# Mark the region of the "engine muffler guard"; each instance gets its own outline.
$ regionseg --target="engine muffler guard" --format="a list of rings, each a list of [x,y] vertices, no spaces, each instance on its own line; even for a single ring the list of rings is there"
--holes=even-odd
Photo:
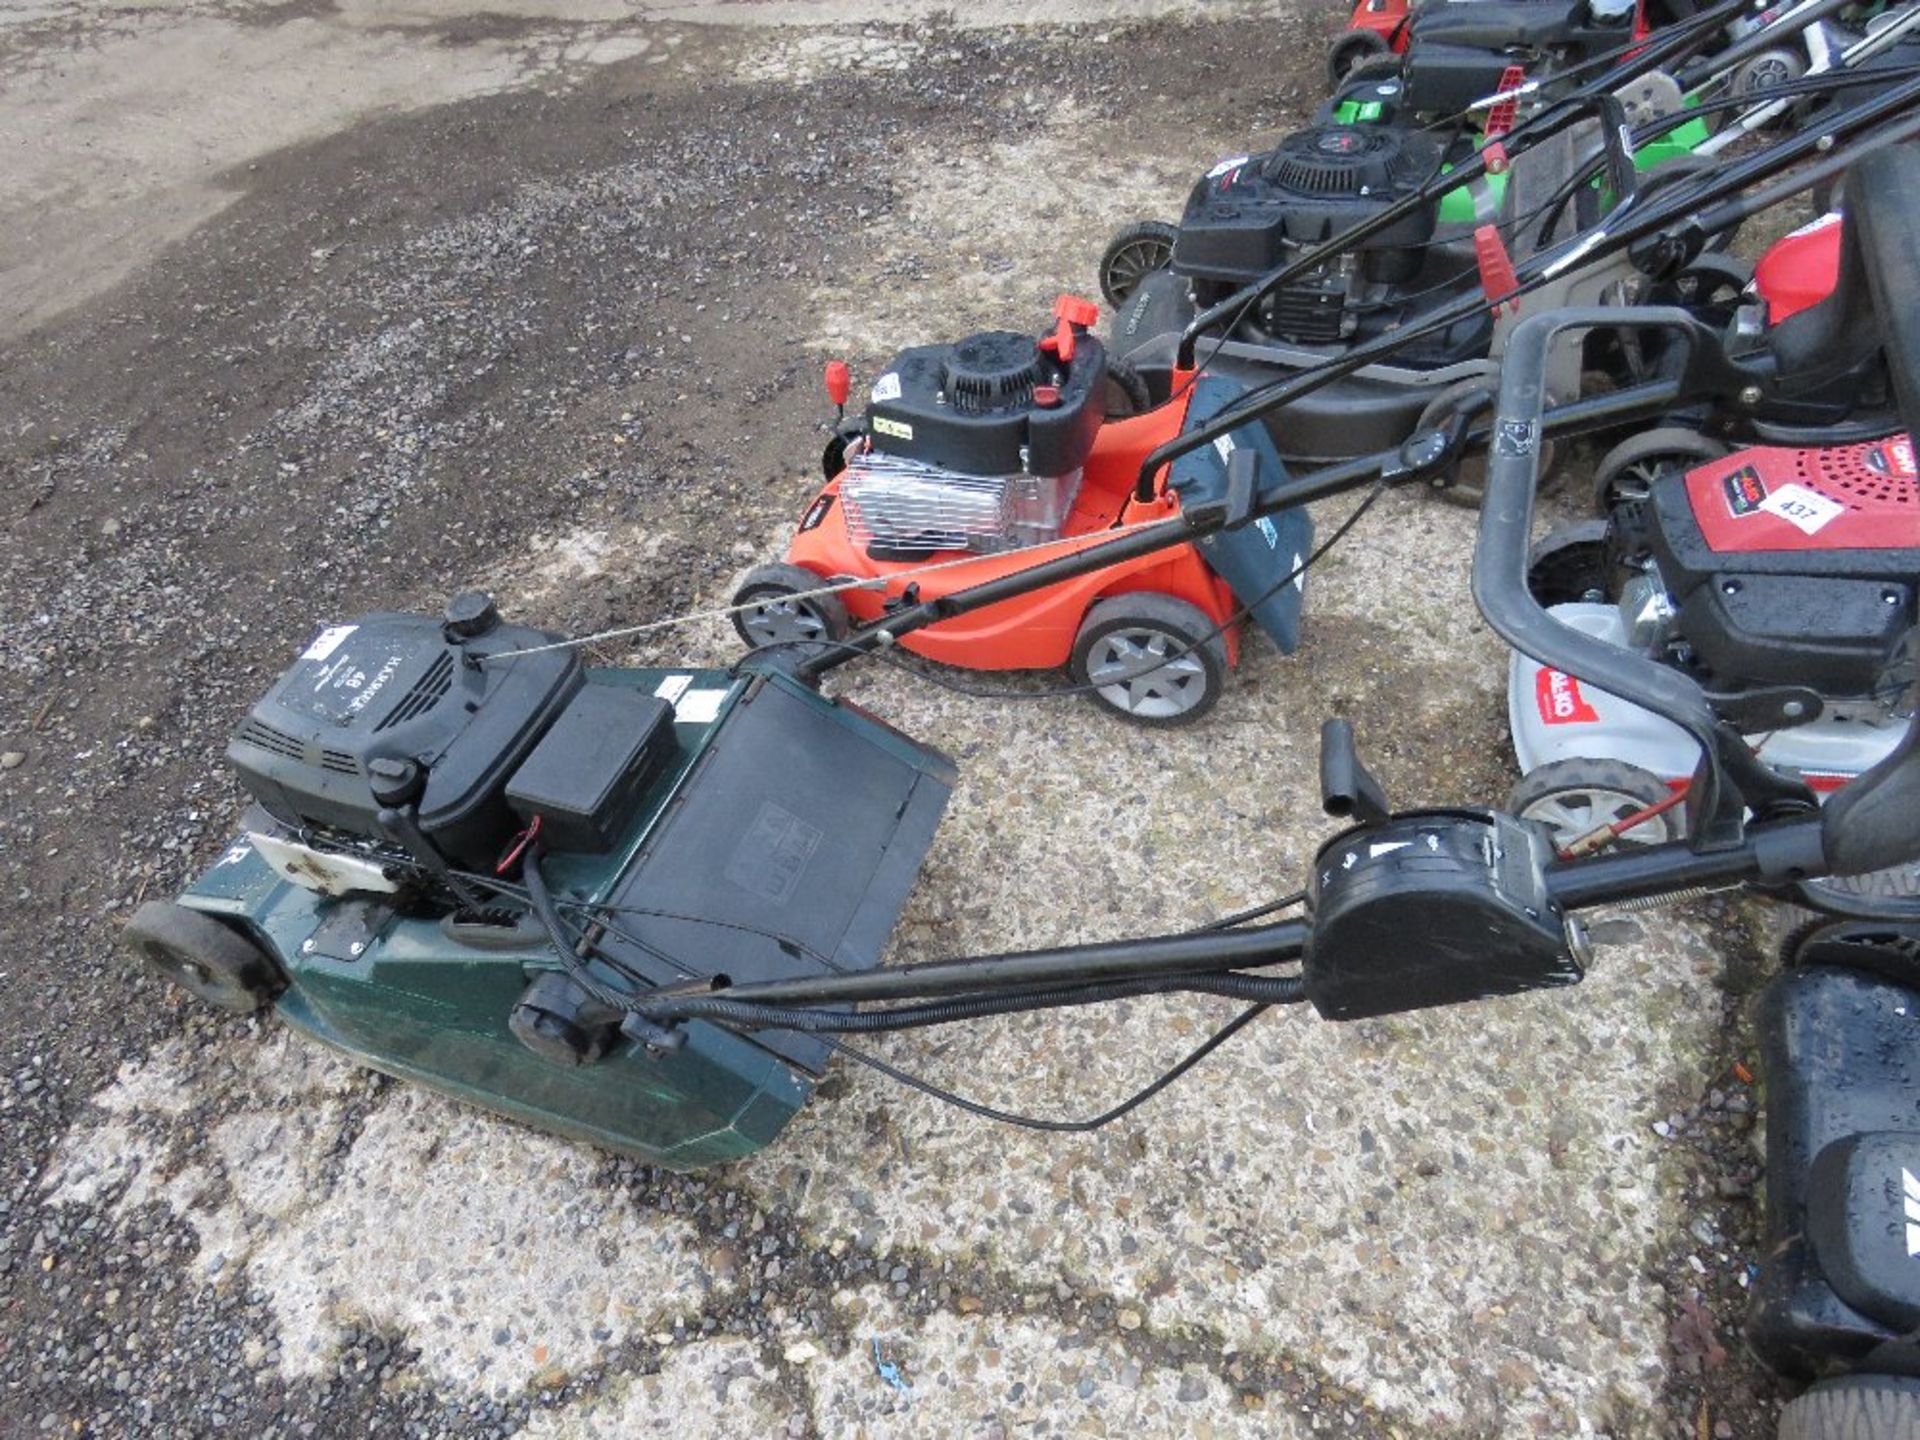
[[[549,853],[542,868],[558,902],[610,907],[598,948],[657,985],[709,978],[717,985],[870,969],[879,963],[957,779],[951,762],[853,706],[832,701],[783,675],[652,669],[593,672],[587,683],[635,687],[675,704],[675,756],[648,786],[634,831],[607,855]],[[440,921],[396,913],[386,896],[331,897],[285,881],[243,836],[180,902],[244,926],[279,959],[290,980],[276,1007],[289,1025],[371,1067],[547,1130],[674,1168],[699,1168],[748,1155],[770,1143],[806,1099],[830,1052],[816,1038],[773,1031],[747,1038],[698,1021],[687,1026],[685,1046],[662,1052],[622,1038],[597,1062],[569,1067],[535,1055],[509,1032],[508,1016],[532,979],[560,968],[543,934],[521,931],[484,948],[451,937]],[[605,983],[631,985],[594,962]]]

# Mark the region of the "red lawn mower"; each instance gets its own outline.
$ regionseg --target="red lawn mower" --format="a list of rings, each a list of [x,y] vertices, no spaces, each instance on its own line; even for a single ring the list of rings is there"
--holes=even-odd
[[[1617,48],[1624,39],[1643,40],[1657,27],[1692,15],[1692,5],[1651,0],[1356,0],[1344,32],[1329,47],[1326,66],[1334,88],[1367,73],[1399,73],[1397,61],[1419,42],[1421,70],[1428,75],[1434,109],[1443,106],[1442,91],[1460,103],[1443,105],[1450,112],[1494,91],[1504,67],[1517,63],[1531,69],[1565,69]]]
[[[1010,598],[901,637],[904,648],[941,663],[974,670],[1067,670],[1072,685],[1107,710],[1145,726],[1191,724],[1213,707],[1240,652],[1242,619],[1251,617],[1284,654],[1295,649],[1313,524],[1303,510],[1287,510],[1246,529],[1169,547],[1037,589],[1022,584],[1023,574],[1125,532],[1176,518],[1184,507],[1222,502],[1240,465],[1284,473],[1264,425],[1243,425],[1182,458],[1142,492],[1141,462],[1158,447],[1225,408],[1242,393],[1233,383],[1188,373],[1172,402],[1136,415],[1137,381],[1117,374],[1090,326],[1098,306],[1063,295],[1052,331],[1037,338],[1002,330],[902,352],[873,383],[862,419],[840,427],[822,464],[828,481],[808,507],[783,562],[752,570],[733,596],[736,629],[751,646],[844,641],[854,624],[874,625],[905,604],[932,603],[985,584],[1006,583]],[[831,397],[844,406],[847,382],[843,366],[828,377]]]
[[[1820,149],[1818,136],[1793,136],[1726,167],[1641,196],[1626,215],[1529,256],[1493,292],[1451,296],[1349,346],[1339,359],[1278,373],[1245,367],[1234,354],[1199,368],[1197,320],[1162,373],[1166,403],[1140,414],[1141,378],[1087,330],[1096,308],[1069,297],[1059,302],[1054,329],[1039,338],[998,331],[902,352],[873,383],[863,417],[840,427],[822,460],[826,483],[808,505],[784,561],[751,571],[733,597],[737,630],[754,647],[844,643],[855,625],[884,627],[895,614],[994,584],[1005,598],[896,630],[900,646],[940,663],[980,670],[1067,668],[1072,688],[1123,717],[1158,727],[1195,721],[1215,704],[1250,617],[1285,654],[1295,649],[1314,532],[1304,511],[1273,511],[1256,524],[1036,587],[1027,578],[1115,535],[1230,496],[1238,467],[1279,484],[1300,459],[1289,446],[1342,418],[1368,456],[1405,439],[1411,416],[1369,407],[1372,437],[1337,386],[1432,335],[1510,308],[1516,287],[1564,287],[1564,272],[1591,256],[1623,251],[1617,237],[1665,214],[1685,233],[1646,250],[1649,263],[1667,266],[1682,287],[1706,273],[1697,197]],[[1869,408],[1879,385],[1874,331],[1825,304],[1753,334],[1736,326],[1724,296],[1694,290],[1695,310],[1717,323],[1697,325],[1686,348],[1648,340],[1636,349],[1642,380],[1552,411],[1553,434],[1616,430],[1705,398],[1752,394],[1743,422],[1825,424]],[[1394,221],[1412,202],[1388,205],[1290,264],[1297,270]],[[1463,379],[1415,396],[1428,430],[1475,384]],[[1158,445],[1202,434],[1164,473],[1141,463]],[[1854,109],[1855,121],[1899,109],[1899,93]],[[1290,403],[1240,407],[1241,397],[1285,389]],[[851,382],[836,371],[829,392],[844,409]],[[1219,425],[1227,410],[1266,419]]]

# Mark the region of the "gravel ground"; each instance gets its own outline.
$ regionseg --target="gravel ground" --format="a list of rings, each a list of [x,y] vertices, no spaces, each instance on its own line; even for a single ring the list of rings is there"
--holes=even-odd
[[[9,902],[0,957],[0,1433],[30,1435],[1489,1435],[1762,1436],[1778,1399],[1734,1339],[1754,1230],[1753,1096],[1730,1075],[1773,940],[1766,917],[1726,905],[1674,912],[1573,992],[1340,1028],[1275,1017],[1128,1123],[1085,1139],[1008,1134],[856,1073],[837,1076],[773,1151],[723,1172],[679,1178],[546,1138],[353,1070],[277,1027],[201,1013],[122,964],[113,934],[139,899],[169,895],[219,852],[240,810],[220,757],[227,730],[316,623],[487,584],[516,618],[577,631],[718,604],[811,494],[822,359],[839,353],[868,375],[893,346],[1043,318],[1057,288],[1087,289],[1103,237],[1123,220],[1170,212],[1198,170],[1303,116],[1331,16],[1086,4],[1018,29],[1021,11],[731,5],[710,25],[612,2],[67,5],[49,0],[0,15],[0,275],[0,886]],[[901,931],[898,960],[1184,925],[1292,888],[1325,827],[1310,791],[1319,718],[1348,713],[1399,803],[1498,798],[1509,782],[1499,646],[1468,615],[1469,515],[1395,494],[1315,578],[1306,645],[1285,662],[1257,645],[1205,729],[1149,739],[1074,703],[965,702],[880,670],[856,680],[862,700],[962,760],[966,778]],[[1090,1112],[1217,1019],[1209,1006],[1137,1002],[1073,1025],[1030,1020],[885,1047],[929,1076],[1028,1110]],[[707,626],[637,657],[724,658],[728,637]]]

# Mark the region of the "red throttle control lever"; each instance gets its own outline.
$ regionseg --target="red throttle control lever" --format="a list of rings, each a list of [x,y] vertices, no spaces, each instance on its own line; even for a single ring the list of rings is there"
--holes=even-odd
[[[1506,306],[1516,313],[1520,311],[1519,284],[1515,268],[1497,226],[1488,223],[1474,230],[1474,247],[1482,288],[1493,314],[1497,317]]]
[[[1075,354],[1077,332],[1090,328],[1098,320],[1099,310],[1097,303],[1069,294],[1063,294],[1056,299],[1054,310],[1056,325],[1054,331],[1039,342],[1039,349],[1055,356],[1063,365],[1070,364]]]
[[[1509,167],[1509,158],[1500,140],[1515,127],[1518,109],[1517,91],[1525,84],[1525,70],[1520,65],[1506,66],[1496,90],[1497,95],[1506,96],[1492,107],[1483,132],[1486,142],[1481,152],[1488,174],[1499,175]]]

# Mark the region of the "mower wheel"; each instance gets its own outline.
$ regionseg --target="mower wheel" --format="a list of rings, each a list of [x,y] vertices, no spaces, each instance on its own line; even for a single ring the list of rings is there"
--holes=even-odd
[[[787,562],[754,567],[734,594],[730,603],[738,608],[732,617],[736,631],[750,649],[785,644],[830,642],[845,638],[851,628],[847,609],[837,595],[809,595],[802,600],[793,597],[822,588],[826,582],[812,572]]]
[[[1732,98],[1753,100],[1765,104],[1766,92],[1800,79],[1806,74],[1807,62],[1804,56],[1782,47],[1774,47],[1755,54],[1735,68],[1729,86]],[[1771,121],[1765,128],[1780,128],[1807,107],[1803,98],[1797,103],[1789,103],[1783,116]],[[1731,112],[1722,112],[1728,124],[1735,118]]]
[[[1732,323],[1753,277],[1753,264],[1735,255],[1724,253],[1722,247],[1731,243],[1737,227],[1731,227],[1710,238],[1709,246],[1675,275],[1653,285],[1641,303],[1649,305],[1674,305],[1688,310],[1700,324],[1723,329]],[[1611,337],[1615,356],[1626,380],[1635,383],[1656,377],[1669,362],[1674,339],[1672,332],[1653,328],[1594,333],[1596,341],[1603,347]],[[1659,167],[1652,174],[1659,177],[1684,162],[1676,160]]]
[[[1109,356],[1106,376],[1105,419],[1126,419],[1142,414],[1154,407],[1148,382],[1137,368],[1128,361]]]
[[[1782,942],[1780,956],[1783,969],[1819,966],[1859,969],[1912,986],[1920,976],[1920,922],[1897,923],[1819,918],[1793,929]]]
[[[1226,646],[1217,628],[1199,608],[1171,596],[1138,591],[1101,600],[1090,609],[1079,630],[1069,660],[1069,675],[1097,704],[1130,721],[1150,727],[1167,728],[1192,724],[1213,708],[1223,691],[1227,672]]]
[[[1649,304],[1675,304],[1697,312],[1711,312],[1703,318],[1729,320],[1755,274],[1752,263],[1739,256],[1708,250],[1695,257],[1675,277],[1656,286]]]
[[[1361,57],[1350,66],[1343,78],[1343,84],[1355,84],[1369,80],[1383,80],[1400,77],[1405,64],[1403,56],[1390,50]]]
[[[1795,902],[1832,916],[1912,923],[1920,922],[1920,863],[1909,863],[1853,876],[1830,876],[1796,882],[1790,888]]]
[[[1920,1440],[1920,1382],[1908,1377],[1873,1375],[1850,1375],[1816,1384],[1782,1410],[1777,1440]]]
[[[1545,826],[1556,848],[1563,849],[1603,825],[1616,823],[1669,797],[1672,792],[1661,778],[1639,767],[1617,761],[1577,758],[1551,762],[1531,772],[1510,792],[1507,808],[1513,815]],[[1685,824],[1678,807],[1640,823],[1619,837],[1619,843],[1655,844],[1681,838]]]
[[[1161,221],[1140,221],[1122,228],[1110,240],[1101,259],[1098,273],[1102,292],[1110,307],[1117,309],[1128,299],[1146,276],[1169,265],[1178,233],[1177,226]]]
[[[211,916],[173,902],[149,901],[138,909],[122,931],[122,944],[147,966],[207,1004],[232,1014],[251,1014],[269,1002],[285,986],[285,977],[276,961],[250,939]]]
[[[1373,30],[1349,30],[1329,46],[1327,61],[1329,79],[1334,88],[1338,89],[1360,63],[1390,53],[1386,38]]]
[[[1597,514],[1608,517],[1618,505],[1647,498],[1656,479],[1674,468],[1686,469],[1728,455],[1728,447],[1714,438],[1683,427],[1671,426],[1656,429],[1625,439],[1604,455],[1596,468],[1593,483],[1594,504]]]
[[[1609,589],[1606,559],[1609,522],[1591,518],[1555,529],[1532,545],[1529,555],[1527,582],[1530,593],[1542,607],[1581,601],[1606,601]]]
[[[1466,508],[1477,508],[1484,496],[1486,467],[1484,452],[1466,454],[1457,459],[1450,470],[1435,475],[1430,482],[1432,492],[1441,499]],[[1491,391],[1498,381],[1487,378],[1460,381],[1446,387],[1424,406],[1416,423],[1417,431],[1437,427],[1449,419],[1457,402],[1474,391]],[[1557,448],[1552,440],[1542,438],[1537,486],[1543,490],[1552,477],[1557,461]],[[1491,419],[1491,410],[1482,411],[1482,421]]]

